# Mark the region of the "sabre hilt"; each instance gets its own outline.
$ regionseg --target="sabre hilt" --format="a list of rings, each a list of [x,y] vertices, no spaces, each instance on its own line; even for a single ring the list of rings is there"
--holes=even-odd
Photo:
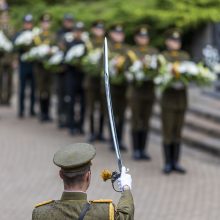
[[[120,178],[121,174],[121,173],[116,171],[112,172],[108,170],[103,170],[102,174],[101,175],[101,176],[104,182],[105,181],[111,180],[112,185],[113,189],[117,192],[123,192],[120,190],[116,189],[115,185],[116,181]]]

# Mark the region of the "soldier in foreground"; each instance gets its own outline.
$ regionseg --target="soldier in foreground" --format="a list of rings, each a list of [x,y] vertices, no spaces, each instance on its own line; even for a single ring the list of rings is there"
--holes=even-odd
[[[89,219],[93,220],[97,219],[108,220],[134,220],[134,205],[132,195],[130,190],[132,181],[131,176],[125,172],[126,168],[123,166],[121,175],[117,182],[122,192],[121,197],[117,206],[114,205],[111,200],[101,200],[87,201],[87,196],[86,192],[89,188],[91,177],[91,161],[95,156],[96,152],[93,146],[85,143],[80,143],[76,144],[70,145],[55,153],[53,161],[57,166],[61,168],[59,173],[64,183],[64,191],[60,200],[55,201],[53,200],[39,204],[33,211],[32,220],[59,220],[63,219],[70,220],[76,220]]]
[[[163,91],[161,103],[162,113],[162,123],[164,151],[165,163],[164,170],[163,170],[166,175],[173,171],[183,174],[186,172],[179,164],[180,155],[181,139],[182,139],[181,134],[184,123],[184,118],[187,106],[187,88],[182,82],[177,80],[176,82],[172,84],[167,88]],[[171,30],[167,33],[166,42],[167,51],[162,52],[167,61],[176,65],[179,65],[179,62],[189,60],[189,55],[185,52],[181,50],[181,36],[179,31],[175,30]],[[171,74],[178,75],[179,73],[173,68]]]

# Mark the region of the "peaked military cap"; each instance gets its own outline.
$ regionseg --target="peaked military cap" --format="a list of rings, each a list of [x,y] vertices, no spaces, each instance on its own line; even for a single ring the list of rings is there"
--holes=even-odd
[[[32,22],[33,20],[33,15],[31,14],[27,14],[23,17],[23,21],[26,22]]]
[[[54,164],[56,165],[68,173],[75,173],[83,171],[86,168],[91,165],[91,161],[95,156],[96,152],[95,148],[91,145],[86,143],[75,143],[62,148],[55,153],[53,160]]]
[[[76,23],[74,27],[75,30],[84,30],[85,25],[84,24],[82,21],[80,21]]]
[[[175,29],[172,29],[168,30],[165,34],[166,38],[177,40],[181,40],[181,32],[179,30]]]
[[[147,25],[144,25],[140,26],[140,27],[136,29],[135,34],[136,35],[145,36],[149,36],[149,27]]]
[[[120,24],[114,24],[116,25],[112,25],[109,30],[114,32],[123,33],[124,31],[123,26]]]
[[[74,16],[71,14],[68,13],[64,14],[63,20],[68,20],[73,21],[74,20]]]
[[[40,17],[40,21],[44,22],[48,22],[51,21],[52,18],[50,14],[46,13],[44,14]]]
[[[92,23],[92,27],[97,28],[104,29],[104,22],[101,20],[97,20]]]

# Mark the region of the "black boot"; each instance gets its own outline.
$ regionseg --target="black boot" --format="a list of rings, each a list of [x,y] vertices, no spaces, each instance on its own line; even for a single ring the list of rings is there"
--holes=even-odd
[[[179,143],[175,143],[177,144],[172,144],[172,166],[173,170],[181,174],[185,174],[186,172],[186,170],[182,167],[179,165],[180,151],[181,149],[179,148],[181,148]]]
[[[103,135],[104,119],[104,115],[101,114],[100,116],[99,127],[99,133],[97,137],[98,140],[104,142],[106,141],[105,137]]]
[[[45,106],[46,120],[48,121],[52,121],[52,119],[50,115],[50,100],[48,97],[45,101]]]
[[[172,172],[172,168],[171,153],[171,144],[165,144],[163,145],[164,153],[164,158],[165,164],[163,170],[164,173],[167,174],[171,173]]]
[[[90,115],[90,134],[88,140],[89,143],[91,143],[95,141],[96,139],[96,137],[94,131],[94,116],[92,115]]]
[[[140,131],[139,134],[139,138],[140,144],[139,144],[141,156],[141,159],[146,160],[151,160],[151,157],[147,154],[145,150],[146,148],[146,144],[147,132],[143,130],[144,131]]]
[[[138,137],[139,139],[138,135],[139,135],[137,131],[132,131],[132,136],[133,152],[133,156],[132,156],[134,160],[140,160],[141,158],[141,153],[140,148],[138,144]]]
[[[45,106],[44,99],[42,99],[41,96],[39,100],[40,108],[39,120],[42,122],[45,120]]]
[[[127,151],[127,148],[122,144],[122,140],[123,132],[124,123],[122,120],[121,123],[120,121],[116,127],[116,130],[118,135],[118,139],[119,147],[121,151]]]

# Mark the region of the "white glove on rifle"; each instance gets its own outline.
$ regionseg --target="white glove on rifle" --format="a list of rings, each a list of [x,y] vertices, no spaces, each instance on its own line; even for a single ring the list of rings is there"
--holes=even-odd
[[[124,191],[124,189],[127,185],[128,186],[130,190],[132,187],[132,180],[131,175],[127,173],[128,171],[123,165],[120,178],[117,180],[119,188],[121,191]]]

